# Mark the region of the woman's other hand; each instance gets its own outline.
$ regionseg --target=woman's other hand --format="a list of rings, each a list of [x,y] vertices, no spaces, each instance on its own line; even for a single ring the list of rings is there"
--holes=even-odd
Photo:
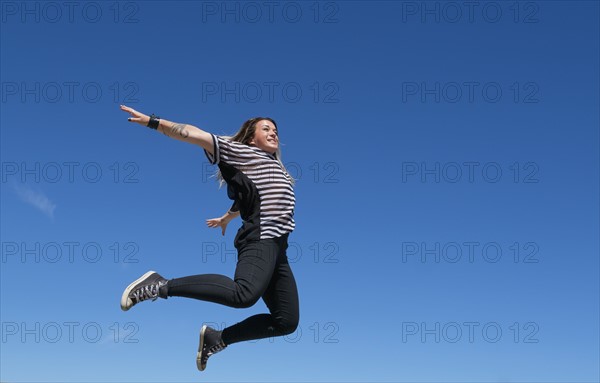
[[[226,228],[229,222],[228,220],[223,219],[223,217],[219,218],[208,219],[206,222],[208,227],[214,228],[217,227],[221,227],[222,229],[222,234],[224,237],[226,230]]]

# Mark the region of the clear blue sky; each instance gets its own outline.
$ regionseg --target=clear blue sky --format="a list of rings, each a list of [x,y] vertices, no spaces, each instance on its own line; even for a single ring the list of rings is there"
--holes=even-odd
[[[5,382],[367,381],[372,382],[599,382],[599,3],[595,1],[472,2],[352,1],[245,2],[141,1],[113,2],[0,2],[1,131],[1,380]],[[267,309],[262,302],[244,311],[179,297],[143,304],[125,313],[118,308],[122,289],[144,272],[153,269],[170,278],[202,273],[234,274],[233,237],[241,221],[232,222],[224,238],[204,221],[222,214],[230,206],[224,189],[219,190],[202,150],[127,121],[119,103],[218,134],[233,134],[250,116],[271,116],[278,122],[286,166],[296,178],[296,225],[288,253],[300,289],[301,319],[299,330],[290,337],[236,344],[212,358],[206,371],[199,373],[195,366],[198,332],[204,322],[223,327]]]

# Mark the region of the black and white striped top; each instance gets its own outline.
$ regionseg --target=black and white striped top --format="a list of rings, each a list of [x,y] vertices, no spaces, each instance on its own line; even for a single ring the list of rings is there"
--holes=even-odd
[[[228,187],[228,197],[234,201],[234,209],[239,209],[243,223],[236,237],[236,246],[241,245],[249,241],[279,237],[294,230],[295,224],[293,217],[295,205],[295,197],[290,177],[284,170],[275,156],[256,147],[229,140],[220,136],[213,135],[213,155],[205,151],[207,157],[211,164],[217,164]]]

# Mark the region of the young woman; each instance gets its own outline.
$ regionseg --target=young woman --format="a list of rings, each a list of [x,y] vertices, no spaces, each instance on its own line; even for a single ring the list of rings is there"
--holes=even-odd
[[[147,116],[129,107],[121,105],[120,109],[130,114],[128,121],[155,129],[172,138],[201,146],[210,162],[219,166],[219,180],[227,184],[228,197],[234,201],[232,207],[223,217],[207,220],[208,227],[221,227],[223,235],[230,220],[240,215],[243,222],[235,237],[234,245],[238,252],[238,260],[233,279],[222,275],[204,274],[167,280],[154,271],[147,272],[128,286],[123,293],[120,307],[125,311],[142,301],[177,296],[209,301],[236,308],[252,307],[261,297],[266,304],[270,313],[254,315],[236,324],[219,331],[204,325],[201,330],[197,359],[197,368],[203,372],[210,356],[237,342],[285,335],[296,331],[299,319],[299,303],[296,283],[287,259],[288,235],[295,228],[294,215],[295,199],[292,180],[281,161],[277,125],[271,118],[259,117],[247,120],[233,137],[217,136],[191,125],[171,122],[154,116]]]

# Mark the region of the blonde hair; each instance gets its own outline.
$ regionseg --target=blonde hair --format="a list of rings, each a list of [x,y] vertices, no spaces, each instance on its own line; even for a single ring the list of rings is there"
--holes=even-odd
[[[249,143],[254,137],[256,125],[259,121],[265,120],[269,121],[277,128],[276,122],[272,119],[268,117],[254,117],[244,122],[238,132],[232,136],[221,136],[224,138],[229,140],[234,141],[247,145],[249,145]],[[277,161],[278,161],[284,172],[288,173],[289,177],[293,186],[295,184],[295,180],[287,171],[281,159],[281,148],[279,144],[278,147],[274,155]],[[220,188],[225,182],[219,169],[217,169],[215,176],[219,183]]]

